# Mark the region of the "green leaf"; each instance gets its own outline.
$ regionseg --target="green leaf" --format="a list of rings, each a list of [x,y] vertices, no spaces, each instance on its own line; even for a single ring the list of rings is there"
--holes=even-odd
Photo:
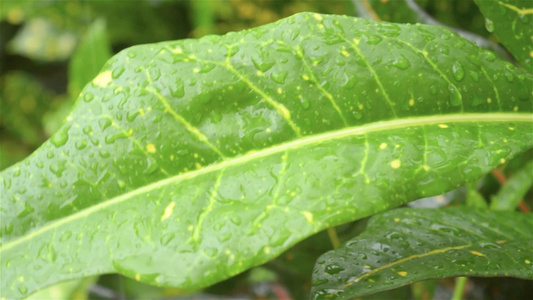
[[[86,32],[71,59],[69,65],[69,93],[72,98],[76,99],[84,86],[92,80],[99,72],[107,60],[112,56],[111,51],[111,47],[107,38],[105,20],[99,19],[89,26]]]
[[[0,173],[1,219],[2,291],[9,297],[20,297],[36,289],[61,280],[94,274],[117,272],[146,283],[190,289],[202,288],[272,259],[298,241],[325,228],[355,220],[422,197],[440,194],[477,178],[514,155],[533,146],[532,76],[444,29],[430,26],[380,23],[355,18],[302,13],[266,26],[226,35],[132,47],[111,58],[99,75],[82,91],[74,110],[60,130],[27,160]],[[504,80],[503,72],[512,72],[513,81]]]
[[[41,300],[46,299],[83,300],[88,299],[89,289],[92,284],[96,281],[97,277],[88,277],[86,278],[76,279],[59,283],[45,288],[33,294],[29,297],[25,298],[25,300]]]
[[[493,210],[508,210],[512,211],[516,209],[520,200],[524,197],[527,192],[533,185],[533,161],[529,161],[524,167],[514,174],[491,200],[490,208]]]
[[[531,238],[530,229],[533,225],[533,219],[530,214],[510,212],[495,212],[467,207],[455,207],[443,209],[397,209],[373,217],[364,233],[348,242],[345,246],[326,253],[318,259],[313,275],[313,299],[347,299],[395,288],[425,279],[464,276],[508,276],[529,279],[533,278],[533,244],[528,242]]]
[[[486,27],[489,32],[494,32],[503,45],[507,48],[526,70],[533,74],[533,28],[532,24],[533,12],[533,2],[521,0],[502,0],[498,1],[494,0],[489,1],[483,0],[475,0],[481,11],[486,18]]]

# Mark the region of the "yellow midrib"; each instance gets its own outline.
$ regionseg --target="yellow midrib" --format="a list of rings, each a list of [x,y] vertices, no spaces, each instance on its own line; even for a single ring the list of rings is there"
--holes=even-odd
[[[49,224],[42,227],[18,239],[3,244],[0,249],[0,253],[16,246],[39,235],[65,224],[80,218],[86,217],[92,213],[113,205],[123,202],[137,195],[154,190],[160,187],[230,167],[236,166],[255,159],[321,142],[359,135],[377,131],[382,131],[407,127],[446,123],[463,123],[492,122],[531,122],[533,125],[533,114],[527,113],[465,113],[461,114],[437,115],[431,116],[410,118],[376,122],[354,127],[346,128],[310,136],[304,137],[294,141],[284,143],[261,150],[253,152],[249,152],[241,156],[225,160],[205,167],[197,170],[173,176],[150,184],[104,202],[98,204]]]

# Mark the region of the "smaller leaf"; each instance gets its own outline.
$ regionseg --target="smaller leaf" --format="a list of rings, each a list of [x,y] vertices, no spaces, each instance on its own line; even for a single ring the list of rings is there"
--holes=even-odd
[[[478,182],[472,183],[466,185],[466,205],[470,207],[474,207],[482,209],[486,209],[488,207],[487,203],[482,195],[478,192],[477,188],[479,180]]]
[[[515,210],[518,204],[532,186],[533,184],[533,161],[529,161],[525,166],[511,177],[507,182],[493,198],[490,207],[493,210],[506,210],[510,211]]]
[[[486,19],[486,27],[489,32],[494,32],[500,41],[529,72],[533,72],[533,27],[531,24],[533,16],[533,1],[515,0],[489,1],[483,0],[475,0]]]
[[[319,258],[315,267],[313,277],[313,299],[348,299],[395,288],[425,279],[464,276],[507,276],[533,279],[533,244],[523,242],[532,238],[529,229],[533,226],[531,215],[514,212],[495,212],[484,210],[477,210],[470,207],[456,207],[443,209],[403,209],[393,210],[373,217],[364,233],[348,242],[345,246],[326,253]]]
[[[70,60],[69,69],[69,93],[72,100],[77,98],[82,88],[95,77],[108,59],[112,57],[111,49],[106,32],[106,25],[104,19],[99,19],[89,26],[77,49]]]

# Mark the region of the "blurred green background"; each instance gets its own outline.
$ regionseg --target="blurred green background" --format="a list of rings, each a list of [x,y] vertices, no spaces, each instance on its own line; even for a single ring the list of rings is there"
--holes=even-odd
[[[94,78],[108,58],[131,45],[189,38],[196,38],[209,34],[222,34],[258,26],[304,11],[357,16],[396,22],[421,22],[420,16],[410,11],[403,0],[319,0],[313,1],[291,0],[191,0],[175,1],[163,0],[81,1],[36,0],[12,1],[0,0],[0,171],[29,155],[58,129],[74,104],[83,86]],[[253,269],[198,293],[174,289],[155,288],[115,274],[62,283],[42,291],[30,298],[37,299],[308,299],[312,270],[317,257],[333,247],[327,232],[322,232],[297,245],[270,263]],[[490,41],[496,41],[493,35],[486,30],[484,19],[472,0],[417,0],[418,5],[441,23],[472,32]],[[520,299],[533,291],[527,280],[473,279],[467,289],[469,299]],[[449,299],[453,290],[453,279],[437,281],[428,281],[365,298],[372,299]],[[338,238],[342,242],[364,230],[366,219],[337,227]],[[464,201],[465,196],[451,194],[449,201],[435,200],[441,205]],[[487,177],[485,186],[498,186],[493,177]],[[486,191],[487,196],[495,191]]]

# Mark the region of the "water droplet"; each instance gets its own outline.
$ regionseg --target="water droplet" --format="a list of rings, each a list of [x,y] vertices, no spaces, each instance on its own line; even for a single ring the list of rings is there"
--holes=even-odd
[[[513,82],[514,77],[512,73],[508,71],[505,72],[505,77],[508,82]]]
[[[450,94],[449,95],[450,102],[452,106],[458,106],[462,104],[462,96],[460,93],[454,86],[450,85],[449,84],[448,89]]]
[[[471,70],[470,72],[469,70],[469,73],[472,78],[475,82],[478,82],[479,80],[479,76],[477,72]]]
[[[440,51],[441,53],[445,55],[449,55],[449,49],[445,46],[441,46]]]
[[[265,72],[272,68],[273,65],[274,67],[275,61],[268,61],[261,52],[259,56],[260,57],[252,57],[252,62],[257,70],[262,71],[260,72]]]
[[[25,285],[21,285],[18,287],[18,291],[22,294],[24,294],[28,293],[28,289]]]
[[[310,105],[309,101],[305,98],[301,96],[300,97],[300,102],[302,106],[304,109],[308,109],[310,106]]]
[[[410,63],[404,56],[400,54],[400,56],[395,59],[392,64],[394,66],[402,70],[405,70],[410,67]]]
[[[171,95],[175,97],[180,98],[184,97],[185,93],[184,84],[182,80],[178,78],[175,85],[170,88],[171,90]]]
[[[99,120],[98,123],[102,131],[103,131],[109,127],[110,125],[111,127],[112,121],[110,119],[106,118],[103,118]]]
[[[230,219],[233,224],[237,225],[237,226],[241,224],[241,218],[239,216],[235,215],[236,216],[231,216]]]
[[[367,35],[367,39],[366,43],[371,45],[375,45],[379,44],[382,40],[382,38],[380,36],[376,35]]]
[[[494,32],[494,24],[492,20],[488,18],[486,18],[485,21],[485,26],[488,32],[489,31],[490,33]]]
[[[51,137],[50,141],[55,147],[59,147],[65,145],[68,140],[69,137],[68,132],[70,128],[70,126],[66,126],[61,127],[59,131]]]
[[[72,232],[71,231],[67,231],[63,233],[59,239],[60,242],[65,242],[69,240],[72,235]]]
[[[326,266],[324,271],[329,274],[332,275],[337,274],[344,270],[346,270],[345,269],[335,264],[331,264]]]
[[[214,258],[218,253],[218,249],[213,247],[206,247],[205,250],[205,254],[207,254],[207,256]]]
[[[483,50],[484,57],[487,61],[491,62],[495,60],[496,58],[495,54],[492,51],[486,50],[484,52]]]
[[[322,279],[316,280],[311,283],[313,284],[311,285],[316,286],[328,283],[330,281],[324,278]]]
[[[175,237],[175,233],[171,232],[163,235],[160,239],[161,244],[164,246],[168,245]]]
[[[277,71],[279,72],[274,71],[273,73],[272,71],[270,78],[275,82],[279,84],[285,84],[285,80],[287,75],[288,75],[288,71]]]
[[[115,79],[119,78],[123,73],[124,73],[125,69],[124,65],[119,65],[119,67],[118,67],[112,71],[112,78]]]
[[[438,90],[436,86],[435,85],[431,85],[430,88],[430,92],[432,95],[436,95]]]
[[[136,53],[132,50],[129,50],[127,54],[128,57],[130,58],[134,58],[136,57]]]
[[[454,77],[457,81],[461,81],[464,77],[465,74],[464,69],[462,65],[459,61],[457,61],[453,64],[452,69]]]
[[[49,168],[51,172],[55,174],[57,177],[61,177],[63,172],[66,170],[66,163],[67,162],[63,161],[56,160],[52,162]]]
[[[90,102],[94,99],[94,95],[90,92],[86,92],[88,93],[84,93],[83,100],[86,102]]]
[[[75,147],[76,149],[80,150],[84,149],[87,145],[87,141],[85,140],[78,140],[77,142],[76,140]]]
[[[99,152],[98,151],[100,157],[103,158],[109,158],[111,154],[110,153],[110,152],[104,149],[100,149]]]

